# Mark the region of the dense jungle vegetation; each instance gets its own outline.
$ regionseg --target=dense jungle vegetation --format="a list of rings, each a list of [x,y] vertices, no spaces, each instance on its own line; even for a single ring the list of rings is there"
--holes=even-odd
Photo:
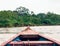
[[[58,14],[49,12],[45,14],[46,13],[40,13],[36,14],[32,11],[29,11],[29,9],[24,7],[17,7],[19,8],[15,8],[17,9],[13,11],[9,10],[6,10],[0,11],[0,27],[13,27],[26,26],[34,26],[47,25],[60,25],[60,15]]]

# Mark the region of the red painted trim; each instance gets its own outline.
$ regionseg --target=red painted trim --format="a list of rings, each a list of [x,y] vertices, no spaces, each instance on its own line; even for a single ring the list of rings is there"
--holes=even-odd
[[[24,44],[22,43],[26,44],[30,43],[31,44],[52,44],[54,42],[48,41],[26,41],[14,42],[13,41],[8,44]]]

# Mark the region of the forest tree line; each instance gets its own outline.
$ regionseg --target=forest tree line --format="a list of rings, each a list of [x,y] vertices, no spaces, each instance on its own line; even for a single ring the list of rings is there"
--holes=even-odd
[[[9,10],[6,10],[0,11],[0,27],[13,27],[26,26],[34,26],[47,25],[60,25],[60,15],[58,14],[53,13],[49,12],[45,14],[46,13],[41,13],[35,14],[32,10],[30,13],[29,9],[28,9],[24,7],[17,7],[19,8],[15,8],[17,9],[13,11]]]

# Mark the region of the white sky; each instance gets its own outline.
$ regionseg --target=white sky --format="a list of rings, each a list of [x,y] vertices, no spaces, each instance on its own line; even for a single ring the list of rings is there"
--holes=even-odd
[[[0,10],[15,10],[17,7],[22,6],[27,8],[31,11],[34,11],[36,13],[47,13],[49,11],[55,13],[60,14],[60,0],[0,0]]]

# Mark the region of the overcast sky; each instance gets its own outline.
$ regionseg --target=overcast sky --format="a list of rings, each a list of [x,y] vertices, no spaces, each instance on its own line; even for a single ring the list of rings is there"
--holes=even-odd
[[[36,13],[47,13],[49,11],[55,13],[60,14],[60,0],[0,0],[0,10],[15,10],[17,7],[22,6],[26,7],[27,8],[31,11],[34,11]]]

